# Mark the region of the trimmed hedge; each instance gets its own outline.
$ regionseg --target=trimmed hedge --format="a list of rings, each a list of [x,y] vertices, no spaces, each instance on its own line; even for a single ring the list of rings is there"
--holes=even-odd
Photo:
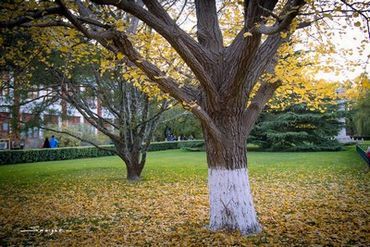
[[[205,143],[202,139],[202,141],[195,141],[191,143],[183,145],[182,144],[180,148],[183,150],[193,152],[205,151]]]
[[[174,141],[156,142],[152,142],[149,147],[148,150],[149,151],[157,151],[173,149],[181,149],[185,147],[191,147],[194,145],[198,145],[199,143],[204,144],[204,140],[188,140],[186,141]]]
[[[113,152],[106,150],[99,149],[95,147],[71,147],[67,148],[43,149],[33,149],[2,151],[0,151],[0,164],[32,163],[33,162],[47,161],[60,160],[74,159],[85,158],[106,156],[113,155]],[[113,145],[112,146],[108,146],[105,148],[114,149]]]
[[[44,161],[64,160],[108,156],[114,155],[114,153],[108,150],[99,149],[95,147],[90,146],[88,147],[69,147],[65,148],[45,149],[36,149],[14,150],[10,150],[0,151],[0,165],[9,164],[24,163],[28,163]],[[184,141],[162,142],[154,142],[150,144],[148,151],[156,151],[172,149],[177,149],[185,147],[194,145],[196,143],[201,143],[205,141],[201,140],[194,140],[192,141]],[[104,148],[114,150],[114,145],[105,145]]]
[[[187,144],[184,145],[180,147],[183,150],[193,152],[198,152],[205,151],[205,144],[204,140],[198,140],[200,141],[195,141],[191,143]],[[247,144],[247,151],[263,151],[260,147],[254,144]]]

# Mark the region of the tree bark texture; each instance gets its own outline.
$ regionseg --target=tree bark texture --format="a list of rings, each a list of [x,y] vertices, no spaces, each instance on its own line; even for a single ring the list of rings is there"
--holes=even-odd
[[[210,220],[209,229],[214,231],[219,230],[238,230],[243,234],[251,234],[259,232],[261,229],[258,222],[251,194],[247,171],[246,142],[246,133],[242,111],[237,111],[227,108],[233,106],[225,104],[224,109],[220,112],[209,113],[212,117],[218,129],[222,132],[223,138],[221,142],[214,138],[209,133],[207,126],[202,127],[205,138],[208,167],[208,181],[210,212]]]
[[[138,138],[140,142],[135,144],[131,143],[129,151],[128,152],[126,145],[128,144],[119,143],[115,143],[115,145],[117,152],[118,156],[123,160],[126,167],[127,176],[127,180],[132,182],[139,181],[141,177],[141,174],[145,165],[146,159],[146,150],[144,146],[141,141],[143,140],[140,137]]]
[[[144,163],[140,161],[141,157],[140,158],[140,153],[134,152],[136,153],[132,153],[129,155],[125,154],[125,156],[122,156],[121,159],[123,159],[125,163],[126,167],[127,175],[127,180],[130,181],[134,182],[140,180],[141,174],[143,170],[144,166]]]

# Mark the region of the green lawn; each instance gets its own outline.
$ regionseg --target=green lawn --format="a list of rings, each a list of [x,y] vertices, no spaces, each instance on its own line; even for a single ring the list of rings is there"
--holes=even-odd
[[[0,167],[0,245],[36,244],[68,245],[88,246],[97,245],[180,245],[184,246],[251,245],[348,245],[365,246],[370,244],[369,220],[369,173],[365,173],[366,165],[359,157],[352,146],[347,151],[337,152],[297,153],[276,153],[250,152],[248,156],[251,184],[258,215],[264,231],[256,236],[243,237],[236,233],[211,233],[206,228],[208,218],[207,170],[204,152],[187,152],[178,150],[150,152],[147,165],[143,174],[143,180],[138,183],[126,183],[125,178],[125,170],[121,160],[115,157],[47,162],[29,164],[7,165]],[[40,232],[21,232],[33,228]],[[61,232],[42,232],[42,230],[61,230]]]

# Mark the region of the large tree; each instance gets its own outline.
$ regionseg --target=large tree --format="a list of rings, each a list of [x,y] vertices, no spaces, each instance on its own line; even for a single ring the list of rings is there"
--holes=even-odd
[[[369,3],[338,1],[334,3],[297,0],[253,0],[241,2],[225,2],[217,6],[216,0],[196,0],[192,2],[145,0],[94,0],[90,1],[74,0],[69,1],[57,0],[53,2],[34,2],[31,9],[23,6],[16,18],[12,6],[6,5],[0,28],[32,25],[41,27],[62,26],[78,30],[87,38],[105,47],[127,63],[138,68],[163,91],[167,93],[180,102],[200,120],[205,140],[209,173],[208,181],[210,197],[210,230],[226,229],[238,229],[244,234],[257,233],[260,229],[252,199],[247,170],[246,140],[258,116],[275,91],[281,84],[280,80],[271,83],[260,77],[267,72],[272,72],[277,62],[279,48],[288,42],[296,30],[307,27],[312,23],[329,16],[334,11],[340,15],[355,11],[368,20],[366,13],[360,11],[368,8]],[[162,67],[160,51],[155,49],[162,44],[153,45],[149,48],[152,52],[143,53],[141,40],[147,36],[131,33],[129,25],[124,25],[125,18],[136,17],[162,37],[163,42],[167,42],[172,49],[172,53],[178,55],[197,80],[197,83],[184,84]],[[234,18],[235,24],[225,31],[220,24],[223,10],[231,18],[237,14],[227,12],[231,4],[236,5],[242,20]],[[185,20],[177,15],[194,9],[196,16],[196,37],[192,36],[191,19],[180,28],[179,22]],[[230,30],[238,30],[235,37],[226,36]]]

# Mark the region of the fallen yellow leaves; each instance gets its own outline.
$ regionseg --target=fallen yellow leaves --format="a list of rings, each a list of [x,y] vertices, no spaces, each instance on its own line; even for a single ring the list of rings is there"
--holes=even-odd
[[[148,175],[150,179],[134,184],[115,179],[98,179],[87,176],[82,176],[75,180],[46,180],[37,184],[18,186],[4,186],[0,193],[0,245],[11,245],[28,244],[64,246],[74,245],[81,246],[109,245],[140,246],[144,245],[181,246],[231,246],[236,245],[295,246],[321,245],[346,246],[350,245],[363,246],[369,244],[369,192],[368,183],[351,174],[333,174],[328,170],[304,172],[297,170],[289,171],[270,168],[268,174],[251,172],[251,184],[260,221],[263,226],[263,232],[255,236],[244,237],[236,233],[218,232],[214,233],[207,231],[208,215],[208,194],[206,186],[206,178],[197,175],[181,176],[172,180],[160,180],[159,175]],[[20,232],[37,227],[50,232]],[[160,176],[174,176],[164,173]],[[56,230],[51,235],[50,230]]]

